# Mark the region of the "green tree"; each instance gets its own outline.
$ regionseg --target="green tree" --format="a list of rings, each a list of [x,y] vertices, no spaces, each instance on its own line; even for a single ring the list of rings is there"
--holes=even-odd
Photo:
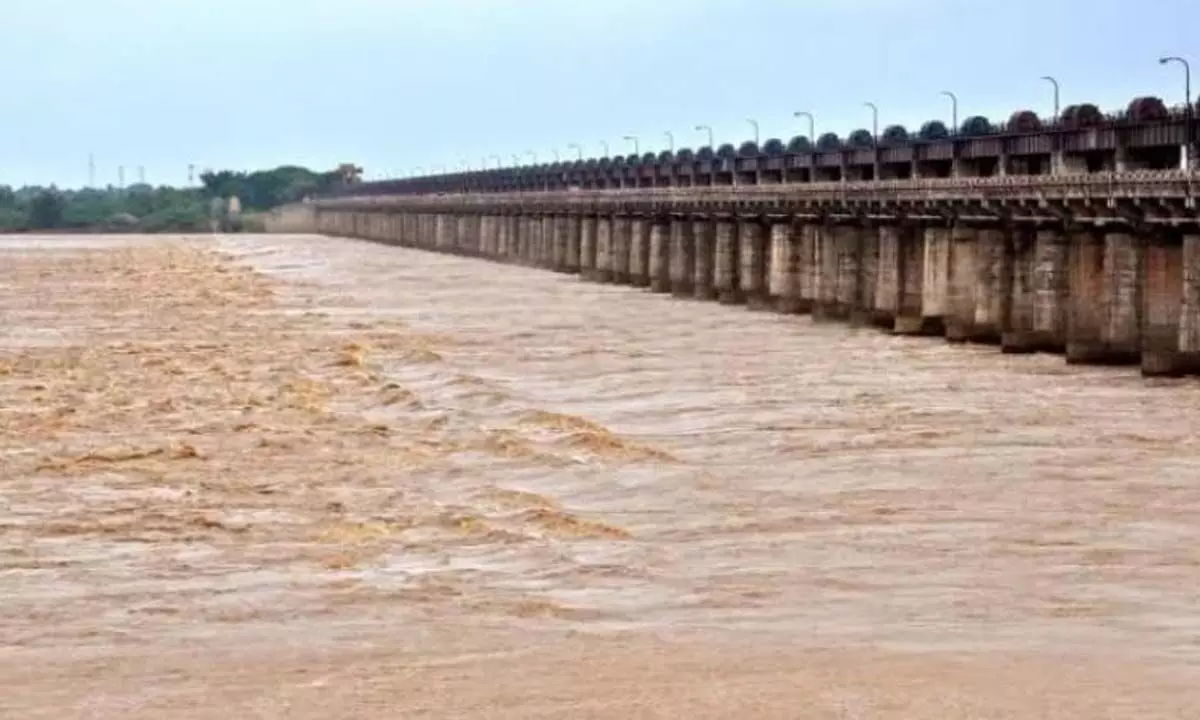
[[[0,232],[21,232],[28,229],[28,217],[27,213],[20,209],[13,207],[0,207]]]
[[[33,229],[52,229],[61,227],[65,205],[63,196],[56,190],[52,188],[38,193],[32,200],[29,207],[29,227]]]
[[[256,228],[251,216],[279,205],[331,190],[356,179],[357,166],[346,165],[332,171],[318,172],[300,166],[289,165],[252,172],[222,170],[201,174],[201,188],[156,187],[138,183],[122,190],[113,187],[64,190],[36,186],[12,187],[0,184],[0,232],[20,232],[61,228],[83,231],[124,232],[193,232],[207,230],[213,217],[213,203],[220,205],[231,197],[238,197],[247,215],[226,226],[232,231]]]
[[[225,199],[237,196],[246,210],[266,210],[282,204],[299,200],[306,196],[326,191],[346,181],[344,175],[337,170],[317,173],[301,166],[281,166],[270,170],[262,170],[248,173],[226,170],[203,173],[200,178],[205,192],[209,197]]]

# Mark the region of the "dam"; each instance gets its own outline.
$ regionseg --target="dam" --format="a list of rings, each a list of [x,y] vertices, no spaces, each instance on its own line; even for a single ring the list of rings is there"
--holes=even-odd
[[[1200,373],[1200,225],[1196,211],[1194,108],[1169,109],[1156,97],[1134,99],[1124,112],[1105,116],[1092,104],[1070,106],[1048,122],[1021,110],[1000,125],[976,116],[951,129],[933,120],[914,135],[895,125],[877,135],[858,129],[843,140],[835,134],[718,147],[476,171],[362,184],[276,210],[268,220],[270,230],[353,237],[576,274],[585,280],[645,287],[648,291],[786,313],[811,313],[814,318],[873,325],[900,335],[942,336],[949,342],[991,343],[1005,353],[1060,352],[1068,363],[1138,366],[1145,376],[1179,376]]]
[[[585,280],[644,286],[649,291],[787,313],[810,313],[816,318],[876,325],[896,334],[944,336],[947,341],[993,343],[1004,353],[1058,352],[1070,363],[1137,365],[1146,376],[1176,376],[1200,372],[1200,230],[1195,229],[1193,175],[1183,171],[1146,171],[1069,176],[836,182],[800,185],[582,190],[345,197],[281,209],[271,221],[274,228],[350,237],[574,273]]]

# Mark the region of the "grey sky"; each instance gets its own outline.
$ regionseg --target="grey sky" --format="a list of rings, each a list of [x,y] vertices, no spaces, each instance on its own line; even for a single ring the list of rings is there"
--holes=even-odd
[[[523,0],[3,0],[0,53],[6,68],[5,90],[0,95],[0,183],[84,184],[89,151],[96,154],[98,182],[115,182],[118,163],[132,181],[140,164],[152,183],[181,183],[189,162],[201,167],[250,169],[294,162],[324,169],[344,160],[361,163],[371,177],[439,166],[479,165],[484,157],[536,151],[543,162],[575,141],[596,155],[605,139],[614,152],[631,152],[622,135],[639,135],[642,151],[663,149],[670,129],[679,147],[704,144],[697,123],[712,124],[720,141],[739,142],[752,135],[746,117],[760,120],[763,140],[804,132],[792,111],[812,110],[819,131],[846,132],[871,125],[866,99],[880,105],[882,127],[897,121],[913,128],[931,117],[950,118],[945,88],[959,93],[961,118],[978,112],[998,121],[1022,106],[1049,114],[1052,93],[1039,76],[1053,73],[1063,85],[1063,105],[1087,100],[1113,110],[1139,94],[1157,94],[1172,104],[1183,101],[1182,70],[1156,63],[1159,54],[1191,55],[1200,21],[1200,1],[1173,0]]]

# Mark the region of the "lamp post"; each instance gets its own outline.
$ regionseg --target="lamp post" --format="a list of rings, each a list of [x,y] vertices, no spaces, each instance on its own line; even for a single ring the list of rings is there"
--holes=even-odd
[[[714,145],[714,140],[713,131],[711,127],[707,125],[697,125],[695,128],[696,131],[701,132],[706,132],[708,140],[708,147],[713,149]]]
[[[665,131],[664,134],[667,140],[668,146],[668,151],[674,154],[674,137],[672,131]]]
[[[502,168],[503,163],[502,158],[498,155],[489,156],[496,161],[497,165],[497,169]]]
[[[951,132],[954,136],[958,134],[958,100],[956,94],[950,91],[941,91],[941,95],[950,99],[952,116]]]
[[[519,155],[514,153],[512,156],[514,167],[519,167],[521,164],[521,159]]]
[[[1194,139],[1194,113],[1190,85],[1190,65],[1186,59],[1176,56],[1167,56],[1159,59],[1160,64],[1164,65],[1174,62],[1183,65],[1185,76],[1185,123],[1186,131],[1185,154],[1185,167],[1190,171],[1192,167],[1192,151]]]
[[[537,164],[537,152],[530,150],[525,153],[530,156],[532,160],[532,163],[535,167]]]
[[[1056,78],[1048,75],[1046,76],[1042,76],[1041,79],[1051,84],[1053,88],[1053,98],[1054,118],[1056,122],[1059,119],[1060,111],[1060,85]]]
[[[796,111],[793,115],[797,118],[803,117],[808,120],[809,134],[809,138],[810,142],[815,143],[816,140],[815,135],[815,120],[813,114],[807,111]]]
[[[609,144],[606,140],[601,140],[600,144],[602,147],[603,153],[603,157],[607,158],[610,157],[610,149]]]
[[[752,119],[747,119],[747,123],[750,124],[753,129],[754,135],[754,142],[757,147],[760,142],[760,131],[759,124],[756,120]]]
[[[576,143],[572,143],[568,145],[568,148],[575,149],[578,156],[578,160],[583,160],[583,150],[580,144]]]
[[[632,135],[628,135],[623,137],[624,140],[632,142],[634,153],[634,155],[640,155],[639,142],[637,137]]]
[[[1159,59],[1159,63],[1163,65],[1173,62],[1183,65],[1185,76],[1185,93],[1187,105],[1190,107],[1192,103],[1190,85],[1190,65],[1186,59],[1175,56],[1167,56]]]
[[[864,106],[872,110],[872,134],[873,142],[877,147],[878,143],[878,117],[879,113],[878,108],[874,102],[865,102]]]

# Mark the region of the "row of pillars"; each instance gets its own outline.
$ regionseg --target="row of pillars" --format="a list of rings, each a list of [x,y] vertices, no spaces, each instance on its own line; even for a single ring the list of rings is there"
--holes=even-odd
[[[901,335],[944,336],[948,341],[992,343],[1009,353],[1052,352],[1064,354],[1070,363],[1139,365],[1146,376],[1200,374],[1200,235],[1168,231],[1145,235],[1119,230],[893,224],[817,224],[780,218],[606,216],[559,214],[478,215],[321,210],[316,217],[317,231],[580,274],[587,281],[624,284],[679,296],[877,326]]]

